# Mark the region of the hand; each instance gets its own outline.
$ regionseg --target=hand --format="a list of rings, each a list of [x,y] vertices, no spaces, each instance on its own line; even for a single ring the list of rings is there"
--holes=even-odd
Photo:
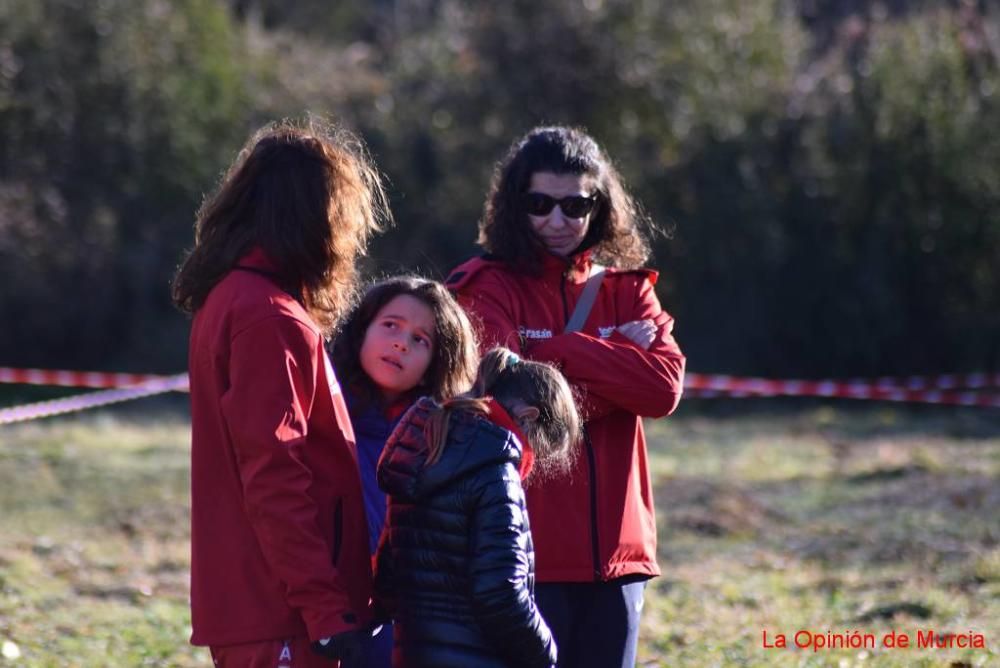
[[[655,339],[658,332],[658,328],[652,319],[644,319],[629,322],[617,327],[617,331],[643,349],[647,350]]]
[[[362,629],[356,629],[327,637],[311,644],[314,652],[326,658],[334,660],[338,659],[345,664],[359,661],[363,651],[363,638],[370,632]]]

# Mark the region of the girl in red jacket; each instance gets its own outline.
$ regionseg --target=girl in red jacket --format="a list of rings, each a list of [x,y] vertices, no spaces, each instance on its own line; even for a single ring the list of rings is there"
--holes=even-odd
[[[660,573],[656,558],[656,519],[641,418],[670,415],[680,400],[685,359],[672,335],[673,319],[661,306],[653,289],[658,273],[641,267],[649,256],[645,217],[626,191],[613,165],[593,139],[581,131],[564,127],[537,128],[515,144],[497,168],[480,225],[479,244],[489,253],[455,268],[446,283],[482,325],[482,346],[505,345],[529,358],[554,363],[582,393],[585,422],[583,453],[571,473],[526,489],[537,556],[538,604],[560,647],[560,666],[576,668],[634,666],[645,580]]]
[[[549,365],[521,360],[508,350],[496,349],[484,355],[473,390],[440,403],[426,396],[406,413],[386,445],[378,467],[378,483],[389,495],[389,508],[377,556],[376,593],[397,622],[394,665],[401,668],[548,668],[556,661],[556,645],[533,599],[533,549],[521,480],[534,471],[533,478],[566,466],[580,427],[571,391],[562,376]]]
[[[386,210],[380,179],[354,139],[314,121],[304,126],[282,123],[266,127],[253,136],[198,213],[194,247],[181,266],[173,285],[174,303],[193,316],[189,358],[192,431],[191,568],[192,644],[209,646],[216,666],[329,666],[356,657],[370,619],[371,576],[368,541],[353,434],[339,386],[322,344],[348,303],[357,257]]]
[[[443,285],[435,281],[409,276],[400,276],[379,281],[371,287],[348,317],[336,339],[333,351],[334,367],[342,383],[355,434],[368,529],[370,553],[374,555],[385,519],[386,499],[376,480],[376,468],[385,443],[402,414],[422,394],[441,401],[466,391],[473,381],[478,360],[475,337],[466,314]],[[387,625],[374,639],[357,668],[390,668],[393,629]]]

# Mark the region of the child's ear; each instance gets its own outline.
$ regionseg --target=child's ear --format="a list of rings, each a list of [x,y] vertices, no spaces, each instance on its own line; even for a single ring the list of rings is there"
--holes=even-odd
[[[525,404],[521,404],[515,411],[515,418],[519,420],[525,420],[532,422],[538,419],[540,413],[539,408]]]

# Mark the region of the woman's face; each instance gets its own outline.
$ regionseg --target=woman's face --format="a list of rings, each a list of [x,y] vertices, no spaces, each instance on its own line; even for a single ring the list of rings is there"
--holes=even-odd
[[[579,246],[587,233],[592,212],[596,203],[596,193],[592,183],[592,178],[584,174],[558,174],[550,172],[534,172],[531,177],[528,191],[524,196],[529,219],[533,229],[548,250],[561,257],[567,257]]]

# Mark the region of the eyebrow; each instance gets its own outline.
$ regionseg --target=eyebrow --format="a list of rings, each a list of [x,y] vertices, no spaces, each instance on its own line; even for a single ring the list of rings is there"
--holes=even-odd
[[[407,318],[396,314],[388,313],[381,316],[382,321],[386,319],[396,321],[408,322]],[[421,327],[417,327],[414,331],[432,341],[435,339],[432,333],[425,330]]]

